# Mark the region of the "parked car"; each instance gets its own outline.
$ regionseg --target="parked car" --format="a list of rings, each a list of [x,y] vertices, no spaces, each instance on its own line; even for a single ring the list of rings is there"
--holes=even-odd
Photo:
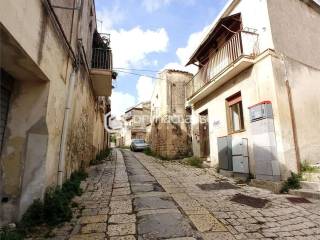
[[[145,140],[141,139],[133,139],[131,144],[130,147],[131,151],[142,151],[150,147],[149,144],[146,143]]]

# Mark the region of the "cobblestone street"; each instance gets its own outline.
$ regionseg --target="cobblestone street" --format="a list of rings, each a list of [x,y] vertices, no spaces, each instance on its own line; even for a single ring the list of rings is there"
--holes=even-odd
[[[86,192],[76,200],[82,208],[78,216],[60,228],[53,231],[55,235],[52,239],[70,239],[74,240],[89,239],[131,240],[166,239],[186,240],[201,239],[207,240],[218,239],[320,239],[320,202],[314,200],[310,203],[293,203],[288,200],[289,195],[280,195],[272,194],[268,191],[233,182],[216,174],[210,169],[199,169],[172,162],[156,160],[141,153],[133,153],[127,150],[113,150],[113,160],[104,164],[91,168],[88,180],[82,184]]]

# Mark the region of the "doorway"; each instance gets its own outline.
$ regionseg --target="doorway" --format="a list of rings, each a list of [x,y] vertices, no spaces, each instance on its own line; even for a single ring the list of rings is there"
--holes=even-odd
[[[205,158],[209,157],[210,153],[209,133],[208,114],[208,110],[205,110],[199,114],[199,126],[200,144],[200,156],[201,158]]]
[[[4,137],[7,120],[9,108],[10,98],[12,92],[13,82],[13,78],[6,72],[1,68],[0,71],[0,85],[1,89],[0,98],[1,96],[0,105],[1,118],[0,123],[0,154],[1,152],[3,147],[4,141]]]

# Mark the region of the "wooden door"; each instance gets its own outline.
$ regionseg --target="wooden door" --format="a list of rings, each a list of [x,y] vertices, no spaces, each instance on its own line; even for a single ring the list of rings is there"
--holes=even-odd
[[[200,134],[200,157],[205,158],[206,158],[210,155],[210,151],[209,134],[209,129],[208,118],[208,114],[207,110],[200,114],[199,132]]]

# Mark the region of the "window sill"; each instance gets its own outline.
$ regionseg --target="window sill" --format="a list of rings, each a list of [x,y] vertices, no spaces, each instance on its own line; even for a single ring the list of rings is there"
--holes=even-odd
[[[233,131],[228,133],[228,135],[231,135],[244,132],[247,130],[245,129],[241,129],[243,130]]]

